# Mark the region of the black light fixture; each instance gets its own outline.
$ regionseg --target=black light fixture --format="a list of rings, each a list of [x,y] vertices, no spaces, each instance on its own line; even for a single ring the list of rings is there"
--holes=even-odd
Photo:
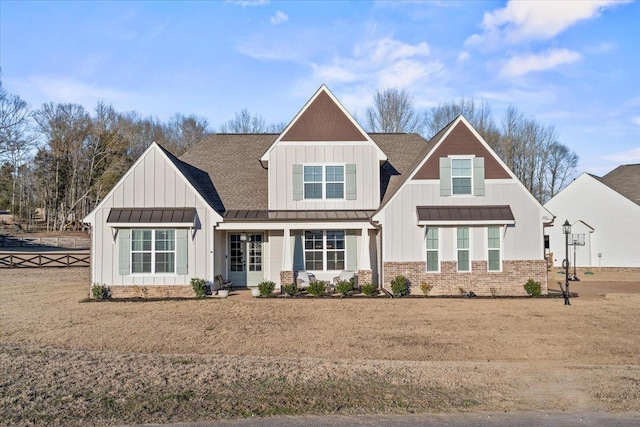
[[[563,232],[565,235],[565,258],[563,262],[563,267],[565,270],[565,278],[564,301],[564,305],[570,305],[569,286],[569,270],[570,266],[569,259],[569,252],[568,245],[569,234],[571,234],[571,226],[567,219],[565,222],[562,227],[563,227]]]

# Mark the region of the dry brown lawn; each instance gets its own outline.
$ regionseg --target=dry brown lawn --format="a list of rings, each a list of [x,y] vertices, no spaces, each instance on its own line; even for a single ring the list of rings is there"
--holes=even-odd
[[[353,413],[395,413],[445,411],[520,411],[541,410],[640,411],[640,276],[598,273],[572,285],[572,290],[581,293],[568,308],[561,298],[519,299],[252,299],[237,294],[226,300],[219,299],[127,302],[80,302],[88,295],[89,269],[1,269],[0,278],[0,425],[110,425],[127,423],[191,421],[282,414]],[[552,270],[549,277],[553,283],[562,277]]]

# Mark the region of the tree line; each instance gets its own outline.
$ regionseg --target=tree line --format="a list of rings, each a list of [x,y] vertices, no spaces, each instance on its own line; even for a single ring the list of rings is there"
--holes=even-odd
[[[372,132],[416,132],[428,138],[432,136],[461,114],[469,121],[483,138],[520,180],[538,201],[545,203],[562,189],[574,177],[579,158],[575,152],[558,140],[558,136],[553,125],[545,125],[532,117],[528,117],[513,105],[509,105],[499,125],[494,120],[489,103],[485,100],[463,99],[448,102],[421,112],[415,108],[412,95],[405,90],[391,88],[376,92],[373,105],[366,109],[366,127]]]
[[[17,221],[33,224],[36,214],[46,225],[47,230],[80,229],[80,220],[95,207],[149,145],[154,140],[179,157],[212,132],[229,133],[280,133],[286,126],[286,122],[267,124],[262,116],[252,114],[245,108],[217,129],[211,129],[206,118],[195,115],[176,114],[166,121],[142,116],[136,112],[118,112],[110,105],[100,102],[89,112],[81,105],[70,103],[47,103],[35,110],[17,95],[7,93],[0,78],[0,209],[10,209]],[[488,103],[469,100],[448,103],[421,113],[414,108],[412,98],[406,91],[387,89],[376,93],[373,104],[367,111],[365,129],[376,132],[417,132],[428,138],[459,114],[464,114],[538,200],[543,201],[557,192],[572,174],[577,164],[577,155],[558,142],[552,126],[545,126],[519,112],[515,107],[510,107],[500,128],[495,125]]]

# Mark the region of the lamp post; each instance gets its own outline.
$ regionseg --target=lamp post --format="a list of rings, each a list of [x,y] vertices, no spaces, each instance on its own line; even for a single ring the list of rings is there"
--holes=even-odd
[[[565,222],[562,227],[563,227],[563,232],[565,235],[565,259],[563,263],[565,271],[565,279],[564,302],[565,305],[570,305],[569,288],[569,267],[570,269],[568,242],[569,235],[571,232],[571,226],[566,219]]]

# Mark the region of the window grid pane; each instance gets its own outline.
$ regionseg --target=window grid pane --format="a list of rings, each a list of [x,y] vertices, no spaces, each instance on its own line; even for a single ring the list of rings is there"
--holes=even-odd
[[[427,252],[427,271],[438,271],[439,269],[438,252],[436,251],[430,250],[428,251]]]
[[[469,271],[469,251],[467,250],[458,250],[458,271]]]
[[[498,250],[489,250],[488,255],[488,270],[491,271],[499,271],[500,269],[500,251]]]
[[[469,247],[469,228],[465,227],[463,228],[458,228],[457,231],[457,248],[460,249],[468,249]]]
[[[452,176],[459,177],[471,177],[471,159],[453,159],[451,164],[452,168]]]

